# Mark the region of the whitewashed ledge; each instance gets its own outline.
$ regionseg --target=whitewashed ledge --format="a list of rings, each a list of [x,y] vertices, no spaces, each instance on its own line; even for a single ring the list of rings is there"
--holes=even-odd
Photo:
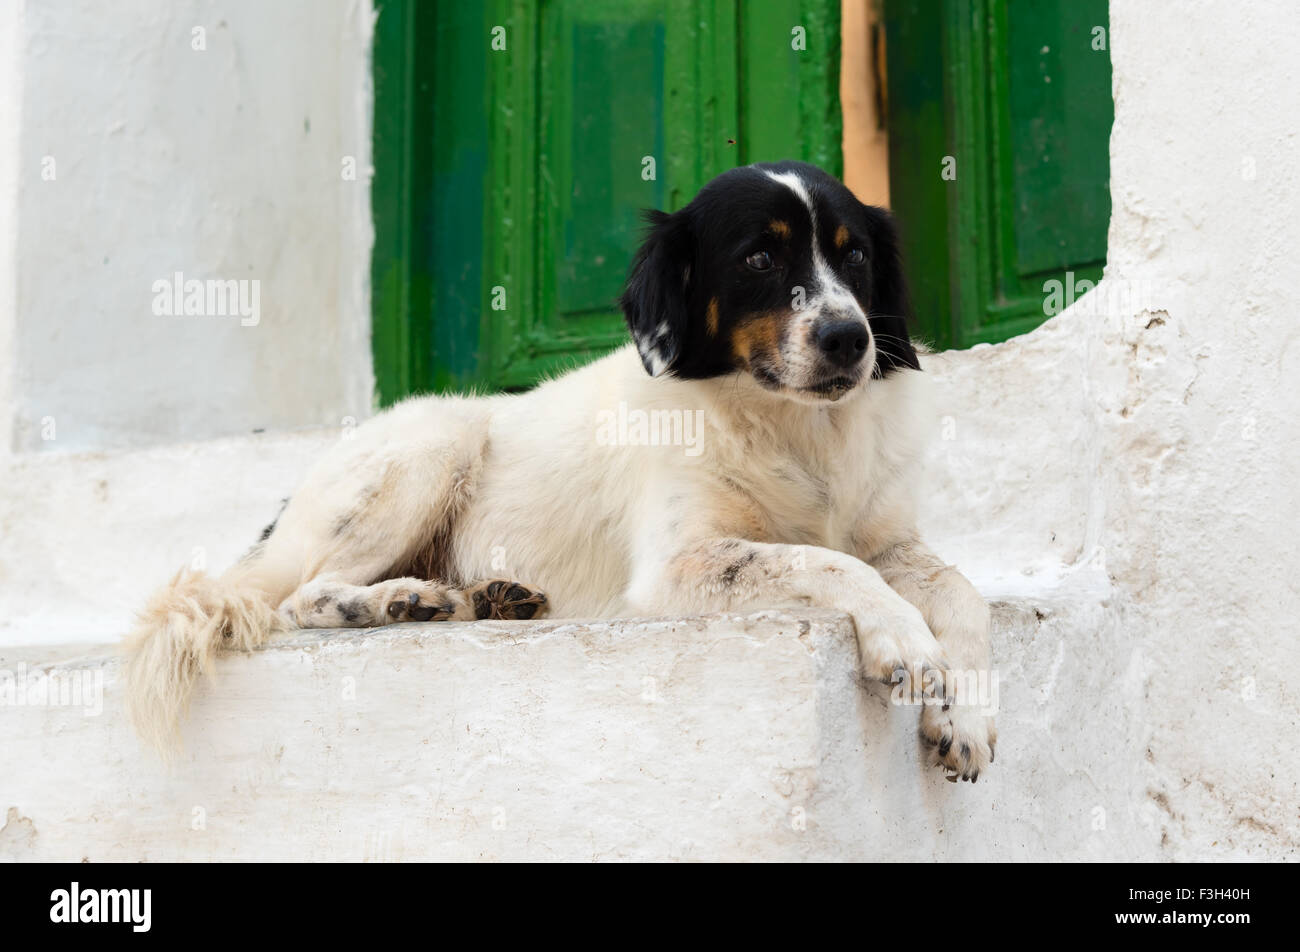
[[[1141,703],[1111,690],[1118,676],[1105,643],[1118,636],[1102,603],[1035,598],[995,605],[1002,710],[998,762],[976,785],[947,783],[937,769],[923,767],[914,710],[892,706],[885,685],[861,683],[851,622],[835,613],[785,612],[590,623],[562,621],[400,625],[378,630],[295,633],[256,653],[224,657],[197,696],[185,732],[185,753],[169,768],[140,746],[123,717],[116,659],[50,648],[0,651],[0,670],[42,667],[103,677],[103,713],[88,717],[80,707],[10,704],[0,709],[0,860],[890,860],[1157,858],[1161,817],[1141,809]],[[1110,815],[1103,829],[1095,828],[1099,805]]]

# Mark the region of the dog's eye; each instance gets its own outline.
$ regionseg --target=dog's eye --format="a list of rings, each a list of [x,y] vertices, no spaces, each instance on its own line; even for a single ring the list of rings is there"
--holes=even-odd
[[[746,259],[747,266],[753,270],[761,272],[769,270],[773,267],[773,262],[770,254],[764,251],[760,251],[749,255]]]
[[[853,248],[846,257],[846,264],[853,266],[861,265],[865,259],[865,255],[862,249],[858,248]]]

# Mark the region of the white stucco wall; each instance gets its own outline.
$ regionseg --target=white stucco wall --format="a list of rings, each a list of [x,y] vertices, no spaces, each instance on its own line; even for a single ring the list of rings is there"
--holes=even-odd
[[[795,719],[766,754],[724,763],[747,798],[793,788],[770,758],[821,767],[796,776],[821,798],[816,821],[864,806],[861,821],[835,827],[838,845],[863,858],[915,857],[1138,859],[1294,858],[1299,844],[1296,670],[1300,670],[1300,597],[1293,531],[1299,520],[1300,408],[1296,269],[1300,35],[1288,0],[1248,4],[1114,2],[1110,38],[1117,115],[1111,141],[1113,211],[1106,278],[1095,294],[1022,339],[929,359],[941,393],[923,520],[927,536],[997,603],[994,651],[1004,702],[997,763],[976,787],[949,785],[921,767],[906,712]],[[785,696],[794,710],[852,703],[851,660],[829,634],[821,667],[785,667],[801,657],[775,628],[752,640],[725,618],[677,635],[618,625],[576,631],[572,645],[534,630],[551,647],[497,652],[481,672],[470,661],[493,636],[465,631],[421,642],[349,639],[332,655],[314,641],[228,662],[196,706],[191,756],[167,780],[142,761],[115,713],[112,664],[106,665],[106,714],[72,725],[74,711],[29,709],[0,716],[1,746],[45,762],[16,786],[0,770],[1,847],[13,856],[232,856],[247,837],[192,837],[188,812],[219,794],[220,822],[281,830],[284,804],[294,802],[295,831],[268,839],[264,856],[292,849],[323,856],[527,855],[541,841],[580,859],[594,836],[623,855],[739,855],[738,837],[766,856],[829,856],[824,829],[802,839],[788,835],[788,809],[692,813],[723,776],[706,770],[688,798],[663,795],[618,748],[595,759],[619,782],[575,791],[588,823],[531,796],[582,776],[574,742],[504,681],[538,679],[549,693],[591,678],[589,646],[628,683],[717,637],[726,675],[749,688],[759,711]],[[61,642],[113,639],[131,606],[198,547],[216,567],[247,545],[336,427],[87,455],[21,454],[6,461],[0,508],[0,660],[7,664],[66,658]],[[719,687],[705,665],[678,700],[690,706],[691,732],[639,721],[666,764],[689,763],[700,738],[729,738],[746,699]],[[476,709],[498,727],[461,743],[431,727],[445,712],[406,679],[436,678],[445,664],[501,702]],[[86,819],[113,814],[99,783],[70,783],[90,748],[96,778],[136,777],[136,794],[177,809],[175,829],[122,808],[106,828]],[[359,672],[392,697],[359,720],[330,706],[340,677]],[[352,808],[347,793],[385,804],[380,821],[355,820],[353,841],[329,840]],[[417,741],[433,746],[424,772],[372,771],[370,756],[398,763]],[[584,711],[596,720],[634,717],[623,696],[587,693]],[[451,805],[425,802],[443,759],[461,765]],[[231,705],[256,705],[258,731],[246,735]],[[246,767],[249,779],[230,797],[215,778]],[[852,773],[852,744],[861,744],[868,774]],[[630,823],[681,834],[626,835]],[[495,807],[505,807],[509,834],[492,828]],[[511,776],[529,779],[505,803]],[[0,122],[0,151],[17,140]],[[6,167],[0,156],[0,226]],[[762,839],[766,821],[787,826]]]
[[[319,3],[312,0],[138,0],[109,4],[86,0],[6,3],[14,28],[5,30],[3,109],[22,112],[17,134],[1,140],[16,165],[17,201],[4,238],[21,249],[6,287],[13,315],[0,359],[12,381],[1,407],[0,442],[21,451],[75,451],[118,448],[309,425],[334,425],[369,412],[373,386],[368,338],[368,298],[371,4],[362,0]],[[257,280],[261,314],[255,326],[245,326],[238,316],[160,316],[154,313],[154,282],[178,273],[188,279]],[[344,157],[356,159],[356,179],[343,178]]]
[[[20,148],[22,124],[22,72],[20,55],[22,32],[22,4],[0,4],[0,460],[10,451],[11,409],[14,399],[14,335],[16,327],[17,219],[19,181],[21,176]]]
[[[1199,4],[1195,16],[1173,3],[1111,3],[1111,39],[1116,109],[1111,143],[1112,213],[1106,274],[1095,295],[1022,339],[939,358],[954,439],[935,444],[937,491],[926,520],[958,563],[973,567],[987,594],[1050,588],[1057,577],[1103,586],[1106,615],[1118,627],[1062,633],[1068,643],[1086,639],[1096,651],[1083,665],[1054,669],[1053,694],[1088,692],[1097,731],[1109,734],[1116,703],[1141,712],[1141,732],[1127,759],[1142,767],[1138,795],[1163,814],[1164,857],[1297,854],[1300,761],[1292,743],[1300,711],[1294,680],[1300,668],[1300,604],[1295,535],[1300,519],[1297,464],[1300,460],[1300,281],[1290,250],[1300,243],[1299,60],[1294,4],[1279,2]],[[1063,749],[1059,756],[1076,760],[1079,781],[1098,785],[1098,807],[1114,808],[1090,756]],[[1043,653],[1067,649],[1048,640]]]

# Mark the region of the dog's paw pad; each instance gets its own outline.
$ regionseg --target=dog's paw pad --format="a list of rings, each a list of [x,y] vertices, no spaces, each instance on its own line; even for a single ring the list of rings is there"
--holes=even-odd
[[[514,581],[499,579],[483,583],[471,590],[471,599],[477,619],[525,620],[543,615],[549,604],[545,594]]]

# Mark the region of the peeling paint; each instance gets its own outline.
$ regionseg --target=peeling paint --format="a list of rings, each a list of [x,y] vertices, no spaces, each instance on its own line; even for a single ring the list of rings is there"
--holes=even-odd
[[[29,859],[35,848],[38,835],[34,822],[28,817],[20,815],[18,807],[8,807],[5,823],[0,829],[0,856],[15,860]]]

